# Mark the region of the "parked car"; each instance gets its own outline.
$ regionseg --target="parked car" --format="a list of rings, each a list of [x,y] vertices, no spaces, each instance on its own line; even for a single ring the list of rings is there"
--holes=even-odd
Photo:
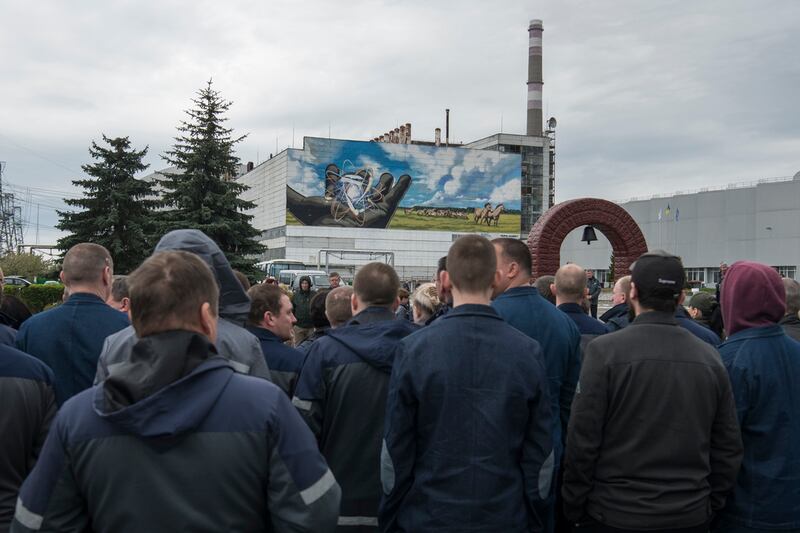
[[[293,292],[299,290],[299,281],[301,277],[308,276],[311,280],[311,289],[314,291],[331,288],[327,273],[321,270],[284,270],[279,273],[278,280],[280,283],[288,285]]]
[[[4,278],[4,285],[13,286],[18,286],[22,287],[27,286],[32,284],[31,282],[21,277],[17,276],[8,276]]]

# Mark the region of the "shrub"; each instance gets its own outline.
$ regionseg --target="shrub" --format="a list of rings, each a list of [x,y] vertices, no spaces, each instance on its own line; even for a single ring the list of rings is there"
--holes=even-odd
[[[64,289],[63,285],[59,284],[50,284],[48,285],[31,285],[23,287],[14,287],[8,286],[4,287],[4,293],[15,296],[28,306],[32,313],[40,312],[48,306],[61,302]]]

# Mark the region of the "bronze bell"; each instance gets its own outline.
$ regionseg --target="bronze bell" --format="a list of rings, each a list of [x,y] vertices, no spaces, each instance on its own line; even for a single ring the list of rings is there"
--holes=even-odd
[[[587,225],[583,231],[583,235],[581,241],[587,243],[588,246],[593,241],[597,241],[598,239],[596,235],[595,231],[592,225]]]

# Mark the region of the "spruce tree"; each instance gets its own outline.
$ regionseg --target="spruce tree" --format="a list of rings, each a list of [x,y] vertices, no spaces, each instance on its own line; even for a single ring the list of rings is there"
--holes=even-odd
[[[224,126],[227,119],[224,115],[232,104],[224,100],[209,80],[206,87],[198,91],[196,98],[192,99],[194,107],[186,111],[188,119],[180,122],[174,148],[167,152],[164,159],[176,168],[178,172],[165,174],[165,178],[159,181],[164,190],[163,199],[168,208],[165,230],[188,228],[201,230],[218,244],[234,268],[254,274],[252,257],[262,252],[263,248],[256,240],[260,233],[250,223],[253,217],[244,212],[256,205],[240,198],[240,194],[248,188],[234,179],[239,161],[234,152],[234,146],[246,137],[233,138],[231,129]]]
[[[101,146],[93,141],[88,153],[98,162],[83,165],[82,169],[91,178],[73,181],[74,185],[85,188],[84,197],[79,199],[65,199],[65,204],[84,209],[76,212],[58,211],[59,221],[56,227],[71,234],[58,240],[57,247],[65,252],[74,245],[83,242],[92,242],[106,247],[114,260],[114,270],[118,273],[127,273],[136,268],[152,251],[157,227],[155,218],[158,205],[152,183],[137,179],[133,175],[146,169],[148,165],[142,162],[149,148],[138,151],[132,148],[128,137],[109,138],[103,135],[102,140],[109,147]]]

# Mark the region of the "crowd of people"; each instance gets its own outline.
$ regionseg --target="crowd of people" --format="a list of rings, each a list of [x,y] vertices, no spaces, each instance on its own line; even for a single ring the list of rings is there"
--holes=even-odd
[[[409,291],[389,264],[369,263],[357,270],[351,287],[331,272],[331,288],[314,292],[309,278],[301,278],[294,292],[270,279],[253,285],[233,269],[217,244],[196,229],[166,233],[151,256],[127,276],[114,276],[112,256],[101,245],[80,243],[64,254],[61,276],[66,298],[59,306],[0,327],[0,531],[141,532],[145,531],[406,532],[446,531],[725,532],[800,531],[800,370],[800,284],[759,263],[740,261],[725,269],[716,295],[701,291],[686,300],[684,270],[679,258],[658,250],[645,254],[613,285],[611,307],[597,318],[600,287],[592,272],[568,263],[551,276],[532,279],[530,250],[520,240],[469,235],[457,239],[438,264],[436,278]]]

